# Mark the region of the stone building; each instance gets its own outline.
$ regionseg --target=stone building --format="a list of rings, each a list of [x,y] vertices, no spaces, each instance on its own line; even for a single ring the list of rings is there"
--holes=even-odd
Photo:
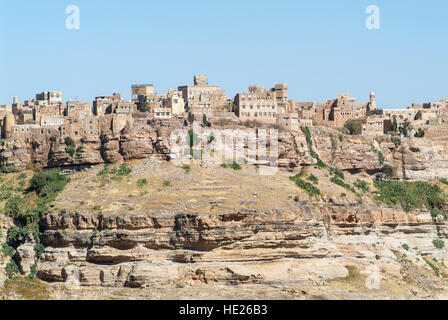
[[[318,103],[316,106],[316,111],[314,119],[318,124],[325,125],[337,128],[342,128],[347,121],[357,119],[361,120],[365,118],[367,114],[369,104],[358,104],[355,97],[354,99],[347,94],[339,94],[336,99],[327,101],[326,103]],[[371,94],[371,99],[370,103],[373,110],[376,110],[375,96]]]
[[[282,114],[278,114],[277,117],[277,126],[278,126],[284,129],[292,131],[297,132],[300,130],[299,119],[299,117],[297,113],[286,113]]]
[[[249,121],[254,121],[267,124],[276,124],[277,122],[278,104],[275,93],[271,90],[267,90],[259,86],[251,86],[248,93],[238,93],[235,98],[235,104],[238,108],[239,114],[238,114],[240,121],[244,122]]]
[[[362,134],[368,136],[379,136],[384,135],[384,119],[383,115],[379,115],[375,114],[373,115],[365,117],[367,118],[363,121],[362,130]]]
[[[183,116],[185,112],[185,102],[181,92],[179,91],[169,90],[166,100],[166,107],[170,109],[171,111],[171,115],[174,116]]]
[[[146,97],[150,96],[154,94],[154,88],[153,84],[141,84],[139,85],[132,85],[131,90],[131,98],[133,102],[138,102],[140,96],[145,97]]]
[[[36,94],[36,100],[39,101],[43,101],[47,103],[48,104],[62,104],[62,92],[56,91],[51,91],[49,92],[44,92]]]
[[[228,99],[227,99],[225,91],[220,89],[220,87],[216,85],[210,85],[207,76],[194,76],[194,85],[179,86],[178,91],[182,92],[182,96],[188,110],[198,117],[202,116],[204,114],[211,117],[215,111],[224,111]]]

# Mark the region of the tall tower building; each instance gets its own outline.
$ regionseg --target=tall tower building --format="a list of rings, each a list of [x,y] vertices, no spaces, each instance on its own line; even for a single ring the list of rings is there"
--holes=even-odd
[[[368,108],[368,110],[371,111],[377,110],[375,99],[375,93],[372,91],[371,90],[369,103]]]

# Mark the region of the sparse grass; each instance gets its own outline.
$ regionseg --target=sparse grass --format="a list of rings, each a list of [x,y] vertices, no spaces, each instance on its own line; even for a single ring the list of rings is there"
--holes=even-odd
[[[9,295],[16,296],[20,299],[29,300],[46,300],[50,299],[50,294],[48,285],[37,279],[30,279],[27,277],[14,277],[16,278],[7,281],[2,291],[0,291],[0,295],[4,295],[9,296]]]
[[[182,167],[186,174],[189,174],[191,171],[191,166],[189,165],[185,165]]]

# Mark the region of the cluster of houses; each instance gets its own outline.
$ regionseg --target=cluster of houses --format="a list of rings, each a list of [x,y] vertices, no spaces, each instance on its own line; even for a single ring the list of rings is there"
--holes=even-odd
[[[334,99],[323,103],[309,102],[299,102],[289,99],[288,84],[277,84],[269,90],[259,86],[250,86],[247,92],[239,93],[233,98],[227,97],[226,92],[216,85],[210,85],[207,76],[195,76],[193,85],[179,86],[177,90],[169,90],[167,94],[156,93],[153,84],[132,85],[131,90],[131,100],[127,101],[121,98],[120,94],[115,93],[111,96],[96,97],[93,103],[76,101],[63,102],[62,92],[45,92],[37,94],[35,99],[21,102],[15,96],[12,104],[0,105],[0,119],[3,139],[18,137],[55,136],[63,138],[69,136],[75,139],[91,136],[98,136],[102,133],[120,134],[129,121],[144,118],[149,125],[169,126],[175,122],[186,126],[192,119],[214,123],[241,125],[272,126],[293,131],[299,131],[301,126],[327,126],[335,128],[344,128],[348,122],[354,120],[360,123],[363,135],[374,136],[386,134],[394,128],[407,122],[411,128],[439,132],[442,124],[448,120],[448,99],[422,104],[414,104],[406,109],[380,109],[376,107],[375,94],[371,91],[369,102],[361,104],[347,94],[340,94]]]

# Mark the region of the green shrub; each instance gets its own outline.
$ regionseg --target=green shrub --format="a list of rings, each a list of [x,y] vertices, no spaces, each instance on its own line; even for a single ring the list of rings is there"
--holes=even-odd
[[[357,180],[355,184],[355,188],[356,186],[357,188],[365,193],[369,192],[370,188],[368,182],[358,179]]]
[[[418,138],[423,138],[425,135],[425,131],[423,129],[419,128],[415,134],[414,136]]]
[[[119,176],[128,176],[130,173],[131,175],[132,169],[128,167],[124,162],[119,168],[117,174]]]
[[[240,170],[243,168],[236,162],[234,160],[230,166],[233,170]]]
[[[391,140],[394,144],[396,148],[401,145],[401,139],[399,137],[395,136],[394,136],[390,138],[392,139]]]
[[[9,279],[13,279],[15,277],[20,274],[20,272],[19,268],[15,262],[14,260],[10,260],[6,266],[5,270],[7,275]]]
[[[377,152],[378,156],[378,159],[380,164],[383,165],[385,161],[385,157],[383,153],[380,151]]]
[[[404,250],[409,251],[410,249],[410,248],[407,244],[403,244],[402,247]]]
[[[42,255],[44,252],[46,248],[45,247],[43,244],[36,244],[34,247],[35,255],[35,259],[38,260],[39,260]]]
[[[146,178],[142,178],[144,179],[138,179],[137,183],[139,187],[142,187],[148,184],[148,182]]]
[[[9,173],[16,173],[20,171],[20,169],[16,168],[17,167],[6,165],[8,166],[1,166],[0,169],[0,173],[8,174]]]
[[[445,246],[445,244],[443,240],[439,239],[434,239],[432,243],[433,243],[434,247],[440,250],[444,248]]]
[[[19,217],[21,213],[21,210],[20,205],[22,200],[20,196],[11,196],[13,197],[9,198],[4,207],[3,211],[6,216],[15,219]]]
[[[380,182],[375,182],[375,187],[378,189],[376,199],[390,206],[396,206],[397,204],[401,205],[406,212],[416,209],[425,209],[430,210],[433,215],[440,213],[444,208],[446,204],[446,197],[441,188],[435,185],[425,182],[411,182],[389,181],[384,181]]]
[[[334,175],[338,177],[343,180],[345,177],[342,171],[339,170],[334,168],[329,168],[331,176],[332,175]]]
[[[319,183],[319,179],[315,176],[312,174],[310,174],[308,178],[308,180],[312,182],[316,185]]]
[[[181,168],[183,168],[184,171],[185,169],[185,173],[188,174],[191,172],[191,166],[189,165],[185,165]]]
[[[361,121],[357,120],[350,120],[345,123],[344,127],[349,131],[350,135],[360,135],[362,132],[362,126]]]
[[[23,180],[27,178],[27,174],[26,173],[22,173],[18,176],[18,180]]]
[[[0,249],[4,257],[12,257],[15,253],[15,252],[14,248],[10,246],[6,243],[2,243],[1,245],[1,249]]]
[[[444,179],[440,179],[440,182],[444,184],[448,185],[448,180]]]
[[[171,182],[167,180],[163,182],[163,186],[166,187],[171,187]]]
[[[33,177],[30,181],[29,191],[35,191],[40,197],[45,198],[49,201],[54,200],[59,193],[63,190],[66,185],[70,180],[67,176],[61,174],[59,169],[52,169],[50,170],[42,171],[35,173]]]
[[[318,195],[320,195],[320,190],[314,186],[310,183],[307,182],[300,178],[300,175],[295,175],[297,176],[290,177],[290,180],[294,181],[298,187],[302,189],[311,197]]]
[[[383,174],[387,177],[393,177],[394,175],[394,170],[392,166],[388,165],[384,165],[380,171]]]
[[[335,176],[331,178],[330,181],[356,194],[357,194],[356,190],[351,186],[340,179],[336,176]]]
[[[317,161],[317,167],[322,168],[328,167],[327,166],[320,158],[318,154],[314,151],[313,146],[313,142],[311,137],[311,133],[308,127],[303,127],[302,125],[301,130],[304,134],[305,135],[308,147],[309,148],[311,157]]]

